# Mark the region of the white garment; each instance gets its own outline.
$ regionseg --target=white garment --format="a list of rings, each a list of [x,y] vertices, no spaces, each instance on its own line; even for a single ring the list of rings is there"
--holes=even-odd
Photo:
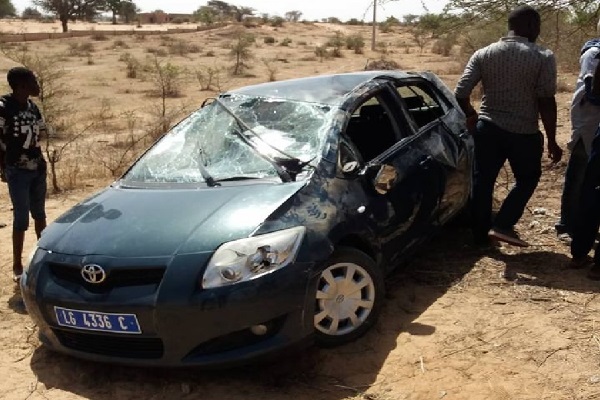
[[[600,53],[600,47],[592,47],[582,54],[580,58],[580,72],[576,84],[576,88],[571,105],[571,118],[572,132],[571,139],[567,146],[571,152],[576,144],[581,138],[588,156],[591,151],[591,145],[597,129],[600,124],[600,106],[593,105],[589,101],[585,100],[585,91],[584,80],[593,76],[600,60],[596,58]]]

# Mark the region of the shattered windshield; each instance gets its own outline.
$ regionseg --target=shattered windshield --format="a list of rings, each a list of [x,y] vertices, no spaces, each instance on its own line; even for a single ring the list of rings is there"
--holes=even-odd
[[[227,109],[214,102],[196,111],[181,122],[152,147],[124,176],[123,181],[154,183],[199,183],[207,181],[207,176],[216,181],[230,179],[279,177],[272,160],[298,159],[301,163],[318,162],[334,111],[331,106],[286,100],[226,95],[218,99]]]

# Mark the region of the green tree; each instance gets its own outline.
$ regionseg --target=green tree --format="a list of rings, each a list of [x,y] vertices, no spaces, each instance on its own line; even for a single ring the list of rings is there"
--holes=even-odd
[[[226,2],[218,0],[209,0],[207,3],[207,7],[213,8],[218,16],[220,20],[224,20],[231,19],[234,15],[235,9],[238,7],[233,6]]]
[[[123,18],[125,23],[127,24],[134,20],[139,10],[138,8],[133,1],[123,1],[121,4],[121,8],[119,12],[119,15]]]
[[[86,19],[97,12],[102,7],[104,2],[100,0],[33,0],[33,4],[40,7],[46,11],[55,14],[61,22],[63,32],[68,32],[68,22],[71,20],[82,19]]]
[[[125,8],[125,3],[130,3],[129,9],[133,8],[135,11],[135,5],[132,0],[104,0],[103,11],[112,12],[112,22],[115,26],[117,23],[117,16],[121,15],[122,12]]]
[[[254,41],[254,37],[243,32],[244,31],[239,31],[236,35],[236,41],[231,45],[230,56],[235,62],[232,72],[233,75],[241,75],[247,67],[246,62],[252,58],[252,53],[250,50],[250,46]]]
[[[207,6],[202,6],[194,12],[194,18],[198,21],[203,23],[207,25],[211,25],[217,21],[219,14],[215,8]]]
[[[238,22],[242,22],[245,16],[253,16],[253,14],[255,10],[253,8],[247,7],[242,7],[232,6],[233,15],[236,21]]]
[[[10,0],[0,0],[0,18],[3,18],[9,16],[14,16],[16,15],[16,11],[14,6]]]
[[[37,20],[42,18],[42,15],[40,11],[36,9],[31,7],[26,7],[22,13],[22,19],[32,19]]]
[[[406,25],[412,25],[418,20],[419,16],[415,14],[407,14],[403,16],[403,23]]]
[[[298,22],[300,19],[302,15],[302,12],[297,10],[292,10],[294,11],[289,11],[285,13],[285,19],[289,22]]]

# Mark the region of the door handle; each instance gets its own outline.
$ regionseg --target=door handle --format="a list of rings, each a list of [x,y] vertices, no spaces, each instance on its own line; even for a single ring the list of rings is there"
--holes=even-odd
[[[426,169],[428,168],[432,161],[432,157],[430,156],[428,156],[419,162],[419,166]]]

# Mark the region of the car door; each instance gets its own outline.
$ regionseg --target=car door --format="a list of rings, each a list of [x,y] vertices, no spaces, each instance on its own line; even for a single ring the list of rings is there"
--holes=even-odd
[[[407,119],[403,117],[401,106],[394,92],[394,88],[386,85],[383,89],[365,99],[351,110],[351,117],[345,130],[345,134],[360,154],[367,171],[362,178],[366,193],[370,193],[368,212],[369,223],[379,239],[384,258],[390,266],[395,265],[405,253],[424,237],[438,206],[439,200],[443,192],[441,174],[429,153],[423,150],[428,147],[421,141],[425,138],[417,135],[406,135],[411,131]]]
[[[431,163],[436,165],[435,169],[442,172],[443,190],[438,208],[433,223],[440,226],[464,206],[468,199],[470,191],[471,173],[471,162],[466,131],[462,117],[451,100],[446,97],[443,92],[428,80],[420,78],[413,78],[408,80],[394,82],[397,92],[401,98],[401,103],[406,109],[405,113],[412,128],[419,137],[418,146],[431,159]]]

